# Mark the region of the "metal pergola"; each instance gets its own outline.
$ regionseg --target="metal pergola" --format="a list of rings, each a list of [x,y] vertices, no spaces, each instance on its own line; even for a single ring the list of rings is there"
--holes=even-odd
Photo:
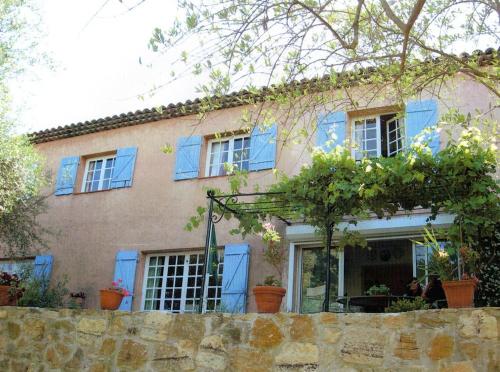
[[[202,281],[201,286],[202,290],[199,305],[199,312],[201,313],[203,308],[204,294],[208,265],[208,261],[210,241],[210,233],[213,225],[221,221],[228,212],[236,216],[251,215],[263,217],[267,215],[276,218],[289,226],[293,223],[301,219],[298,213],[300,206],[296,202],[292,203],[286,198],[286,194],[282,192],[261,192],[229,194],[216,195],[213,190],[207,191],[208,207],[208,213],[202,277]],[[323,311],[329,311],[330,299],[331,276],[330,272],[331,262],[331,247],[333,232],[333,224],[326,226],[326,231],[325,248],[327,252],[327,263],[325,293],[325,297],[323,305]],[[270,196],[273,200],[258,200],[259,197]],[[230,206],[237,203],[239,205],[238,210]]]

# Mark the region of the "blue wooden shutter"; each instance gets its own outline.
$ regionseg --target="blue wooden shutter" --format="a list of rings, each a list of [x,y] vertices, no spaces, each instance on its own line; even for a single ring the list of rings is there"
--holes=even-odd
[[[249,246],[245,243],[239,244],[229,244],[225,246],[222,287],[222,309],[224,312],[237,313],[244,313],[246,309],[248,281],[249,257]]]
[[[38,280],[42,281],[42,286],[45,286],[49,283],[51,276],[53,264],[53,255],[41,255],[35,257],[34,267],[33,272],[33,277]]]
[[[111,187],[116,188],[131,187],[132,183],[134,170],[137,151],[137,147],[131,147],[127,148],[122,148],[117,150],[116,159],[111,182]]]
[[[409,101],[406,106],[406,118],[405,122],[407,141],[406,140],[407,146],[411,145],[414,141],[415,136],[421,133],[424,129],[435,126],[438,121],[438,105],[436,100],[430,99],[431,100],[413,101]],[[424,136],[424,140],[429,141],[429,146],[434,154],[439,151],[440,144],[439,133],[434,130],[433,132]]]
[[[202,136],[191,136],[189,137],[182,137],[178,139],[176,150],[176,158],[174,179],[179,180],[190,179],[198,177],[199,173],[199,165],[202,141]]]
[[[321,147],[326,152],[333,150],[338,145],[343,145],[346,138],[346,112],[335,112],[325,115],[321,115],[318,119],[316,142],[316,146]]]
[[[55,195],[65,195],[72,194],[75,182],[80,158],[77,156],[72,156],[70,157],[66,157],[61,160],[61,162],[57,177]]]
[[[132,304],[135,281],[135,276],[138,257],[138,252],[130,250],[128,251],[119,251],[116,256],[114,277],[114,281],[122,280],[122,286],[127,289],[130,293],[130,295],[123,298],[119,310],[123,310],[130,311],[132,308]]]
[[[265,131],[261,131],[257,125],[253,130],[251,136],[250,150],[249,169],[251,171],[255,171],[267,169],[271,169],[275,167],[277,130],[277,126],[275,123]]]

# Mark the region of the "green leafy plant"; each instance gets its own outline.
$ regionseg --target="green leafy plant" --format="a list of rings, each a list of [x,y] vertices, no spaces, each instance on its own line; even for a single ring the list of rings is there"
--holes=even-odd
[[[388,295],[390,294],[390,290],[386,285],[382,284],[380,285],[374,285],[367,290],[366,293],[366,294],[370,296],[377,295]]]
[[[283,249],[281,245],[281,238],[274,225],[270,223],[263,224],[262,240],[265,242],[266,246],[264,249],[263,255],[264,261],[270,264],[278,273],[281,279],[282,274],[282,270],[284,259],[284,253]],[[281,282],[279,279],[275,279],[274,275],[265,277],[264,285],[273,286],[281,286]]]
[[[445,280],[456,272],[449,261],[460,249],[464,250],[461,272],[478,276],[485,291],[481,294],[488,304],[498,303],[500,299],[495,273],[500,272],[497,231],[500,218],[500,188],[494,178],[496,170],[496,151],[474,126],[485,122],[479,119],[464,130],[459,138],[450,140],[444,149],[433,155],[425,142],[419,142],[406,151],[389,158],[372,158],[356,162],[347,148],[339,146],[329,152],[318,150],[313,152],[311,163],[302,167],[298,174],[290,176],[277,172],[277,181],[266,189],[268,193],[255,198],[255,205],[286,205],[289,211],[287,219],[300,221],[313,226],[326,243],[327,230],[331,229],[342,237],[339,246],[361,246],[367,242],[356,230],[356,221],[376,216],[389,219],[398,211],[403,210],[409,213],[418,207],[429,209],[431,214],[428,220],[429,229],[439,213],[448,213],[455,216],[453,223],[447,230],[445,238],[449,242],[444,250],[434,250],[438,267],[430,268]],[[282,209],[268,209],[258,213],[245,213],[245,205],[234,198],[228,198],[226,206],[231,209],[223,211],[219,205],[214,208],[215,213],[223,213],[226,219],[235,218],[240,225],[230,233],[243,235],[266,233],[263,224],[281,215]],[[241,185],[246,185],[246,178],[241,174],[238,178],[230,178],[228,195],[237,194]],[[467,125],[459,115],[451,115],[445,125]],[[340,231],[339,225],[349,216],[350,230]],[[205,213],[199,209],[197,217],[200,221]],[[226,195],[220,190],[212,190],[217,195]],[[427,237],[430,244],[437,244],[436,238],[434,243]]]
[[[430,305],[425,302],[421,297],[417,297],[413,299],[401,299],[397,301],[385,309],[385,313],[395,313],[412,311],[417,310],[425,310],[429,309]]]
[[[271,286],[280,287],[282,286],[282,282],[280,280],[276,279],[274,275],[269,275],[271,276],[266,276],[263,283],[257,283],[257,286]]]
[[[66,299],[69,293],[69,291],[66,286],[68,282],[67,276],[63,276],[61,280],[54,282],[49,286],[47,281],[45,280],[32,277],[22,283],[22,288],[24,289],[24,293],[18,302],[18,306],[48,308],[61,308],[66,306]]]
[[[415,243],[431,248],[431,253],[427,265],[423,264],[422,268],[424,272],[426,268],[429,275],[434,275],[445,281],[465,279],[475,278],[475,274],[477,269],[477,262],[479,258],[479,254],[466,245],[458,247],[451,242],[438,242],[435,231],[431,229],[424,228],[424,241]],[[442,233],[443,237],[446,234]]]

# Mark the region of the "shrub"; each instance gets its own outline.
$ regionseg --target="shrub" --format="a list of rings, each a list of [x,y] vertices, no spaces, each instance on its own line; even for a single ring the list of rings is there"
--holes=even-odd
[[[415,298],[401,299],[394,303],[390,306],[385,309],[385,312],[390,313],[406,312],[410,311],[419,310],[427,310],[430,306],[420,297]]]
[[[60,308],[65,306],[65,300],[70,291],[65,287],[69,279],[65,276],[59,281],[58,281],[51,286],[49,286],[46,280],[42,280],[31,277],[22,283],[22,287],[24,288],[24,293],[18,302],[18,306],[48,308]]]

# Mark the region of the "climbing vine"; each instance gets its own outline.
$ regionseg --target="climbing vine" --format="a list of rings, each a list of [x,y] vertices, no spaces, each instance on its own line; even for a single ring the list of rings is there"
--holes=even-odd
[[[455,216],[453,226],[440,234],[458,248],[467,247],[476,251],[480,257],[477,272],[482,282],[481,295],[486,304],[493,305],[500,303],[498,280],[500,269],[498,246],[498,227],[500,223],[500,188],[494,177],[497,163],[495,146],[485,144],[480,131],[473,126],[464,130],[458,140],[450,140],[444,149],[433,154],[425,142],[415,142],[408,151],[402,152],[393,157],[367,158],[356,162],[348,149],[339,146],[329,153],[319,150],[313,151],[311,164],[304,166],[298,174],[292,177],[278,173],[276,182],[267,188],[268,193],[257,198],[256,205],[278,203],[291,207],[293,219],[312,225],[324,236],[328,226],[339,233],[339,223],[346,220],[356,226],[356,221],[375,215],[379,218],[389,218],[399,211],[410,212],[417,208],[430,209],[429,226],[439,213],[449,213]],[[244,204],[230,198],[226,204],[233,212],[223,211],[227,219],[234,217],[240,222],[232,234],[261,234],[263,223],[279,216],[280,208],[249,214],[244,212]],[[340,249],[347,245],[366,246],[364,239],[353,229],[340,231],[341,240],[338,244]],[[241,187],[248,185],[245,173],[235,173],[230,180],[230,193],[238,193]],[[205,211],[202,207],[195,219],[202,220]],[[216,206],[215,213],[222,213],[221,206]],[[220,190],[215,190],[218,195],[222,194]]]

